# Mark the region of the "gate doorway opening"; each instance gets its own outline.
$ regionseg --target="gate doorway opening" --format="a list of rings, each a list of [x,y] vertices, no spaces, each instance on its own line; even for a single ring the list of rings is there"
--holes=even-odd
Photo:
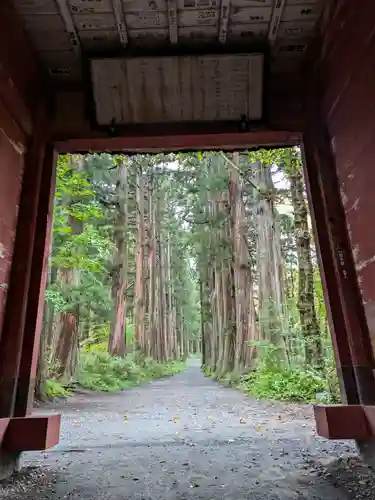
[[[280,488],[302,493],[292,472],[309,465],[311,474],[323,470],[337,478],[341,473],[334,459],[337,452],[346,464],[353,464],[355,449],[348,444],[332,449],[330,444],[316,440],[317,452],[309,448],[302,462],[294,456],[315,433],[309,406],[262,403],[209,381],[211,377],[257,396],[304,402],[320,397],[326,403],[336,402],[339,397],[318,267],[319,255],[311,244],[313,221],[309,216],[303,178],[304,164],[299,147],[232,152],[219,150],[157,154],[117,155],[99,154],[59,156],[49,276],[55,272],[47,287],[48,306],[42,339],[41,369],[57,380],[46,383],[49,390],[79,390],[68,402],[43,405],[42,411],[59,411],[63,415],[61,443],[41,460],[40,456],[25,454],[24,462],[46,463],[54,472],[61,463],[72,486],[57,482],[57,494],[97,493],[101,490],[93,478],[80,481],[71,473],[71,464],[79,462],[80,475],[102,455],[103,465],[95,464],[95,476],[105,476],[105,484],[112,484],[113,495],[122,495],[125,487],[133,499],[146,487],[149,495],[196,494],[201,487],[205,496],[219,490],[234,495],[237,487],[246,488],[250,496],[272,488],[259,468],[272,467],[278,474],[284,467],[287,471],[272,493],[280,495]],[[305,494],[326,498],[334,487],[323,481]],[[256,445],[257,465],[244,483],[237,479],[254,458],[248,447]],[[108,459],[109,453],[121,456],[131,451],[134,463],[126,461],[119,467]],[[177,376],[132,389],[133,384],[182,370]],[[232,453],[235,461],[242,461],[245,469],[225,466],[221,454]],[[150,452],[162,466],[152,475],[145,450]],[[362,467],[358,462],[353,468],[351,480],[344,480],[342,494]],[[271,447],[276,459],[265,463],[265,451]],[[199,465],[199,456],[213,454],[218,456]],[[162,448],[174,457],[174,465],[160,452]],[[326,470],[323,457],[333,460]],[[298,425],[302,431],[294,434],[290,429]],[[200,373],[201,362],[207,378]],[[99,395],[100,390],[116,392]],[[114,474],[103,474],[106,467]]]
[[[61,155],[57,163],[57,177],[51,247],[36,393],[39,399],[78,386],[87,390],[111,391],[123,388],[147,378],[182,368],[180,364],[192,354],[201,354],[203,370],[214,378],[237,384],[246,383],[254,395],[303,402],[315,402],[318,393],[322,403],[338,402],[340,398],[317,255],[314,245],[303,174],[303,163],[300,148],[288,148],[234,152],[213,151],[130,155],[91,154],[87,155]],[[279,395],[275,385],[258,394],[253,376],[262,366],[265,375],[290,379]],[[126,358],[122,370],[116,363]],[[117,358],[112,367],[111,356]]]

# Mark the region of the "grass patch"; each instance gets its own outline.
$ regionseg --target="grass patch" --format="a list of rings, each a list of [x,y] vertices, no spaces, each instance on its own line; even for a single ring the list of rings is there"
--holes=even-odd
[[[184,361],[172,361],[165,363],[161,363],[149,358],[143,358],[137,354],[128,354],[125,358],[121,358],[112,356],[100,349],[96,350],[91,348],[90,350],[81,353],[80,366],[76,379],[77,384],[81,387],[93,391],[112,392],[137,385],[143,382],[175,374],[183,370],[185,366]]]

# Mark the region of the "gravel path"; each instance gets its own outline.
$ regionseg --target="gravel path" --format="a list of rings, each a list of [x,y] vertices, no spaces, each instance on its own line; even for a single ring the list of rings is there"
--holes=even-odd
[[[189,367],[181,374],[112,395],[100,394],[80,394],[61,404],[42,409],[46,412],[52,408],[63,413],[62,435],[60,444],[49,452],[24,454],[22,472],[14,480],[0,488],[0,498],[30,500],[84,499],[103,500],[220,500],[268,499],[272,500],[303,499],[316,500],[375,499],[375,482],[371,471],[360,462],[351,443],[328,442],[315,436],[313,415],[309,407],[258,402],[233,389],[225,388],[202,375],[198,365]]]

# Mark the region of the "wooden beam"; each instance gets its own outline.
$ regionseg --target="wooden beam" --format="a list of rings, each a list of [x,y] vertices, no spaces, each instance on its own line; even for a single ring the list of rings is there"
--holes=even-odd
[[[77,57],[81,58],[81,44],[77,30],[75,26],[68,2],[67,0],[56,0],[60,11],[60,13],[71,42],[73,51],[76,53]]]
[[[7,452],[37,451],[47,449],[58,444],[59,440],[61,418],[59,414],[54,415],[35,415],[22,418],[0,419],[0,429],[4,428],[5,432],[0,440],[0,448]]]
[[[20,365],[14,413],[15,417],[23,417],[32,411],[38,357],[44,305],[44,297],[46,286],[53,212],[53,203],[55,191],[55,176],[56,156],[53,148],[50,144],[46,149],[44,158],[35,234],[29,289],[27,299],[27,307]]]
[[[228,27],[229,14],[230,10],[230,0],[222,0],[221,3],[220,14],[219,29],[219,33],[218,37],[221,44],[225,44],[226,43]]]
[[[39,125],[35,129],[24,159],[24,169],[17,224],[7,298],[4,315],[3,327],[0,342],[0,417],[12,417],[14,412],[23,339],[32,262],[38,207],[45,144],[43,135],[46,129],[44,120],[41,115]]]
[[[168,15],[169,33],[170,44],[175,45],[178,43],[178,38],[177,7],[177,0],[167,0]]]
[[[55,143],[56,150],[61,153],[88,152],[102,152],[106,151],[115,152],[152,152],[167,151],[216,149],[225,150],[243,149],[266,146],[273,147],[289,146],[299,144],[301,140],[301,136],[297,133],[285,131],[265,131],[222,133],[209,133],[173,135],[152,135],[148,136],[132,135],[120,137],[113,137],[72,139]]]
[[[279,27],[285,5],[285,0],[275,0],[275,1],[272,13],[268,36],[269,43],[272,45],[276,40]]]
[[[337,278],[336,265],[336,255],[330,235],[330,215],[327,211],[325,200],[326,193],[322,189],[319,166],[317,160],[313,138],[305,135],[302,149],[304,160],[304,174],[316,247],[326,306],[327,313],[340,387],[342,401],[349,404],[358,404],[360,401],[355,379],[345,316],[342,303],[338,298],[340,294],[340,285]]]
[[[128,44],[128,36],[126,23],[124,14],[123,9],[123,5],[121,0],[112,0],[113,8],[115,16],[117,29],[122,47],[125,48]]]
[[[364,409],[361,405],[316,405],[314,408],[317,432],[319,436],[334,440],[348,439],[367,440],[372,437],[372,433],[368,423]]]
[[[312,113],[309,122],[309,131],[304,136],[304,145],[309,151],[307,157],[306,168],[310,181],[317,183],[316,201],[312,192],[313,204],[321,204],[325,217],[316,221],[317,225],[321,225],[328,236],[329,241],[328,248],[319,243],[320,252],[329,252],[333,272],[325,293],[329,303],[335,302],[334,308],[330,314],[337,314],[337,320],[340,324],[340,329],[335,328],[331,333],[337,361],[339,375],[343,378],[348,377],[346,391],[354,391],[346,395],[349,401],[358,398],[360,403],[367,404],[373,404],[375,400],[374,360],[369,330],[360,293],[346,221],[340,191],[335,164],[328,136],[322,124],[318,124]],[[330,269],[325,265],[325,272]]]

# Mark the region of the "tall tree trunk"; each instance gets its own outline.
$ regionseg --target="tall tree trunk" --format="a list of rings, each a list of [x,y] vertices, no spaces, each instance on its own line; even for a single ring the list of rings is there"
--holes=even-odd
[[[317,318],[314,300],[314,277],[311,252],[311,237],[308,222],[308,215],[304,192],[303,175],[299,164],[293,158],[289,174],[289,178],[291,186],[292,201],[294,212],[295,234],[297,249],[299,277],[298,286],[298,307],[302,331],[304,336],[305,354],[306,363],[316,368],[321,368],[324,362],[323,357],[322,347],[319,324]]]
[[[236,337],[237,333],[236,318],[236,288],[234,268],[234,261],[232,241],[232,230],[230,216],[232,210],[229,189],[229,178],[226,164],[224,165],[227,187],[221,196],[220,212],[224,215],[224,221],[222,222],[221,239],[221,247],[226,249],[222,270],[225,277],[225,289],[223,286],[223,300],[225,304],[224,308],[226,316],[226,321],[223,326],[225,338],[224,343],[222,362],[220,369],[220,375],[222,376],[226,373],[234,371]]]
[[[157,274],[156,273],[156,240],[155,217],[154,188],[154,173],[152,170],[148,196],[148,267],[149,271],[148,288],[148,328],[147,351],[147,355],[157,359],[157,342],[156,309]]]
[[[274,197],[275,191],[270,167],[257,162],[257,183],[259,190],[257,208],[257,220],[258,232],[257,251],[259,274],[259,304],[260,326],[264,338],[279,348],[279,361],[286,360],[286,347],[285,340],[282,336],[284,329],[284,311],[285,307],[283,273],[283,263],[281,253],[280,235],[278,222],[274,205]]]
[[[165,256],[166,250],[164,246],[164,243],[161,224],[162,217],[161,194],[158,192],[156,202],[156,231],[157,253],[157,265],[158,287],[157,301],[158,315],[158,326],[157,330],[158,338],[158,360],[165,362],[169,357],[169,350],[168,343],[169,341],[167,329],[167,307],[166,300],[165,277],[164,275],[165,271]]]
[[[177,359],[176,334],[173,322],[173,292],[172,273],[171,244],[170,240],[171,236],[168,232],[167,241],[167,250],[166,261],[165,266],[167,271],[166,282],[166,290],[167,298],[166,296],[167,306],[167,326],[168,334],[170,341],[170,355],[173,359]]]
[[[54,316],[54,308],[52,303],[45,301],[43,313],[43,321],[40,342],[36,377],[35,394],[36,399],[43,401],[45,397],[44,387],[45,382],[49,376],[49,371],[51,360],[51,354],[53,338]],[[56,281],[57,275],[56,268],[51,266],[51,258],[49,261],[47,272],[47,287],[52,285]],[[49,255],[52,256],[52,237],[51,239],[49,249]]]
[[[200,300],[201,326],[201,340],[202,364],[203,368],[207,366],[208,358],[206,354],[207,350],[208,337],[206,324],[207,310],[206,288],[204,284],[205,282],[205,275],[202,269],[200,270],[199,285]]]
[[[236,310],[235,315],[236,333],[236,337],[234,361],[234,373],[239,374],[251,360],[252,354],[254,348],[247,345],[258,338],[258,334],[255,317],[255,310],[253,296],[253,286],[251,272],[250,258],[247,240],[247,225],[243,195],[243,185],[239,170],[240,158],[238,153],[234,153],[232,157],[232,162],[230,168],[229,188],[231,215],[231,227],[234,283],[235,291],[235,304]]]
[[[118,165],[118,178],[116,184],[117,211],[114,234],[115,244],[115,250],[113,271],[112,278],[112,297],[114,310],[112,319],[108,344],[108,350],[109,354],[123,357],[125,354],[126,330],[126,313],[127,275],[128,271],[127,266],[127,253],[128,249],[127,240],[127,234],[128,230],[127,223],[128,218],[127,211],[128,196],[127,167],[125,160],[121,160]]]
[[[72,380],[76,372],[78,357],[79,335],[79,304],[73,303],[69,311],[59,312],[57,322],[57,338],[55,354],[54,358],[55,360],[57,375],[63,382],[68,383]],[[79,271],[75,269],[61,269],[59,273],[59,279],[60,285],[67,296],[72,290],[78,286],[79,280]]]
[[[137,347],[143,352],[145,352],[145,306],[144,287],[145,283],[144,268],[145,229],[144,222],[145,213],[144,212],[144,184],[143,175],[141,167],[137,165],[136,186],[136,221],[137,227],[136,250],[136,272],[134,298],[134,312],[135,334],[135,339]]]

